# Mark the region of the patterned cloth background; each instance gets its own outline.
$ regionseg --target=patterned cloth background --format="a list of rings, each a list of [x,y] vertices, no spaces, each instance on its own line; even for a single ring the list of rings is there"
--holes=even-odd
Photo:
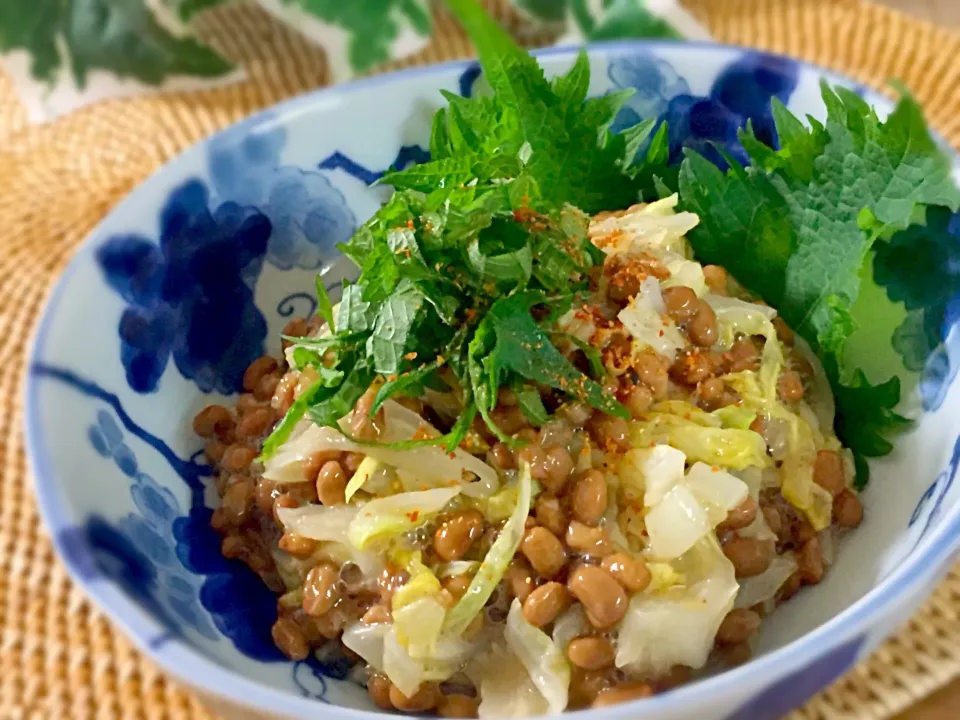
[[[4,0],[0,5],[0,48],[3,64],[33,121],[45,121],[98,100],[155,92],[196,89],[241,81],[245,76],[244,64],[234,62],[196,36],[194,22],[202,12],[232,0],[68,0],[53,3],[34,0]],[[259,6],[324,50],[332,82],[340,82],[389,62],[407,57],[425,48],[434,30],[429,0],[255,0]],[[531,22],[567,42],[618,37],[682,37],[702,39],[709,35],[675,0],[510,0]]]

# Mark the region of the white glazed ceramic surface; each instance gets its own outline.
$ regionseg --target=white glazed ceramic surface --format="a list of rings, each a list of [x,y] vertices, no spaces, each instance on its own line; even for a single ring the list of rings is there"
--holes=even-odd
[[[56,288],[36,337],[26,395],[27,438],[40,506],[56,545],[75,580],[130,637],[166,671],[221,703],[266,716],[298,718],[372,718],[365,690],[344,679],[338,662],[289,663],[271,646],[269,630],[275,616],[275,599],[241,563],[220,558],[218,537],[210,529],[201,445],[191,432],[191,418],[201,408],[236,392],[244,366],[265,349],[276,354],[281,329],[292,316],[312,312],[313,273],[327,267],[327,285],[336,293],[344,267],[334,247],[377,208],[386,190],[367,186],[387,167],[423,158],[433,111],[441,105],[440,89],[469,94],[477,74],[473,64],[451,64],[375,78],[299,98],[250,119],[185,152],[129,196],[88,239]],[[960,541],[960,488],[953,483],[960,455],[960,395],[955,385],[957,332],[943,328],[947,344],[930,358],[917,395],[926,410],[890,456],[872,464],[872,483],[864,495],[865,523],[842,544],[836,565],[820,586],[805,591],[765,621],[756,658],[745,666],[642,702],[581,713],[592,718],[750,720],[779,717],[844,672],[909,615],[946,569]],[[683,142],[702,149],[710,139],[739,155],[734,129],[749,117],[760,130],[769,126],[769,99],[775,94],[796,114],[825,115],[818,91],[821,70],[780,58],[708,44],[620,43],[591,49],[592,95],[627,86],[638,90],[620,122],[661,115],[683,127]],[[576,57],[572,50],[553,50],[539,55],[548,75],[564,72]],[[891,104],[881,96],[856,88],[885,115]]]

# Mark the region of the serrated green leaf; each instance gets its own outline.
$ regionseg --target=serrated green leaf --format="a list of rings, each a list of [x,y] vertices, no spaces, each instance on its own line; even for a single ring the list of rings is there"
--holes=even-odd
[[[327,388],[308,402],[307,414],[313,422],[319,425],[336,427],[338,421],[352,411],[359,399],[369,387],[375,376],[374,371],[361,359],[345,377],[341,385],[334,389]],[[284,421],[285,424],[288,416],[285,416]]]
[[[338,312],[337,323],[340,333],[361,334],[372,329],[374,313],[371,304],[362,299],[362,288],[356,285],[350,285],[345,283],[342,292]]]
[[[371,335],[367,342],[367,353],[373,360],[373,367],[379,374],[390,375],[400,372],[404,354],[409,353],[408,343],[412,343],[411,332],[419,316],[425,300],[423,294],[409,281],[404,280],[385,301],[378,312]]]
[[[528,386],[524,386],[515,391],[519,406],[525,417],[532,426],[539,428],[549,420],[549,416],[538,391],[534,387]]]
[[[431,126],[431,134],[429,143],[431,158],[435,161],[442,160],[450,156],[452,152],[450,137],[447,128],[447,108],[441,108],[434,115]]]
[[[397,395],[408,394],[413,397],[420,397],[423,387],[428,377],[438,369],[439,364],[435,361],[401,374],[395,378],[386,380],[378,391],[370,411],[371,415],[375,414],[380,407],[388,400]]]
[[[869,376],[890,377],[891,369],[876,366],[882,353],[859,354],[854,363],[844,349],[859,327],[855,311],[874,243],[914,224],[925,215],[923,208],[944,205],[956,209],[960,196],[950,177],[951,163],[930,137],[918,106],[908,97],[902,98],[885,123],[853,92],[823,86],[823,97],[828,110],[828,122],[805,127],[776,101],[773,108],[782,146],[776,151],[763,145],[748,129],[742,136],[756,167],[745,169],[734,162],[725,174],[697,154],[688,152],[679,175],[682,206],[699,214],[702,223],[688,235],[700,261],[725,265],[739,280],[779,310],[779,314],[806,339],[820,356],[832,382],[840,415],[837,426],[843,440],[859,455],[883,454],[891,447],[887,436],[906,422],[894,412],[901,391],[897,376],[883,383],[869,383]]]
[[[448,0],[448,4],[464,26],[478,50],[485,77],[494,93],[493,98],[478,98],[476,109],[468,119],[463,110],[475,100],[463,100],[449,108],[448,125],[451,147],[495,157],[516,157],[522,148],[528,148],[529,158],[522,168],[539,184],[545,200],[557,204],[569,202],[588,212],[614,207],[624,207],[637,200],[636,190],[623,174],[624,138],[605,131],[623,100],[622,94],[585,101],[586,58],[579,59],[567,77],[548,82],[535,59],[519,48],[474,0]],[[511,175],[490,175],[479,175],[479,181]],[[491,102],[497,111],[489,112]]]
[[[336,331],[333,305],[324,283],[322,276],[318,273],[315,277],[315,287],[317,298],[317,313],[326,323],[332,332]]]
[[[587,98],[590,80],[590,65],[589,58],[585,51],[581,51],[578,55],[574,65],[568,73],[558,77],[552,81],[554,92],[562,104],[572,110],[576,110]]]
[[[533,265],[533,252],[529,246],[525,246],[515,251],[489,256],[481,253],[479,240],[475,240],[468,245],[467,256],[469,266],[480,279],[492,281],[496,283],[506,283],[514,287],[525,286],[531,277]]]
[[[787,204],[766,176],[743,171],[735,166],[726,174],[700,155],[689,152],[682,165],[679,176],[679,189],[683,207],[700,216],[700,224],[689,236],[700,261],[706,264],[724,264],[736,277],[749,279],[751,288],[775,306],[781,297],[787,265],[796,245],[795,229],[790,220]]]
[[[22,49],[29,53],[31,60],[31,71],[34,77],[40,80],[52,81],[63,60],[56,45],[58,35],[62,36],[63,25],[69,10],[61,0],[7,0],[0,4],[0,49],[7,51]]]
[[[633,163],[637,154],[648,139],[650,135],[657,123],[656,119],[649,119],[639,123],[631,128],[629,128],[622,133],[625,141],[623,161],[625,165],[629,165]],[[660,148],[655,148],[658,152]]]
[[[365,259],[361,268],[368,281],[363,285],[362,292],[363,301],[377,305],[387,299],[394,291],[400,279],[400,271],[396,257],[387,244],[375,244],[373,249]]]
[[[533,306],[546,301],[541,293],[526,291],[498,300],[490,309],[483,322],[484,333],[479,330],[470,348],[471,357],[482,358],[485,393],[477,398],[479,409],[492,409],[491,403],[496,397],[496,389],[505,379],[507,371],[515,373],[525,380],[548,385],[611,415],[627,418],[630,414],[616,400],[605,395],[602,387],[579,372],[556,348],[549,338],[533,319],[530,311]]]
[[[446,157],[413,166],[404,170],[387,172],[381,179],[382,184],[391,185],[398,190],[413,190],[427,193],[432,191],[442,184],[462,185],[474,177],[474,160],[479,159],[469,155],[459,155],[451,157]]]

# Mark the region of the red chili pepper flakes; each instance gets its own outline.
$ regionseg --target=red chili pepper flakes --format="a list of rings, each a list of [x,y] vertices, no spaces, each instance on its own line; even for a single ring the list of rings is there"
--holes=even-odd
[[[595,247],[602,248],[609,246],[619,244],[619,242],[625,235],[624,231],[619,228],[616,228],[610,232],[593,240]]]
[[[414,510],[414,511],[407,513],[406,516],[411,522],[416,522],[419,517],[419,510]]]
[[[411,439],[415,441],[430,439],[434,438],[434,434],[429,430],[427,425],[420,425],[417,429]]]

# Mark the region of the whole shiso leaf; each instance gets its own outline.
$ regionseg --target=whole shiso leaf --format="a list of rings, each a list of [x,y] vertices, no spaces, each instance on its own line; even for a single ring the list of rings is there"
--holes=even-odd
[[[437,182],[466,182],[474,178],[481,182],[516,177],[521,167],[539,186],[545,202],[557,205],[567,202],[588,213],[626,206],[637,201],[637,168],[629,168],[638,144],[634,135],[609,133],[608,128],[630,92],[624,92],[588,99],[589,61],[583,52],[567,75],[550,83],[535,59],[512,41],[475,0],[446,0],[477,48],[485,77],[493,91],[493,96],[466,99],[447,94],[449,106],[435,117],[431,142],[432,162],[385,176],[383,181],[396,187],[422,190],[437,187]]]
[[[740,136],[753,164],[745,168],[728,157],[730,168],[725,174],[698,154],[688,152],[679,174],[681,205],[702,219],[689,238],[701,262],[723,264],[752,291],[776,308],[785,321],[809,342],[822,361],[833,386],[839,413],[837,428],[842,440],[859,456],[877,456],[890,452],[889,435],[907,423],[894,411],[901,397],[897,368],[878,367],[877,353],[848,352],[848,341],[858,330],[861,313],[857,303],[865,283],[871,284],[874,250],[882,252],[901,233],[909,233],[917,242],[939,226],[921,227],[929,209],[942,226],[943,216],[958,208],[960,193],[950,178],[951,162],[931,138],[917,104],[905,94],[885,122],[854,92],[822,85],[827,114],[825,125],[811,119],[807,127],[774,98],[773,111],[781,146],[778,151],[761,142],[748,126]],[[924,304],[922,284],[913,284],[898,301],[915,306]],[[889,345],[892,340],[889,328],[881,340]],[[869,380],[885,374],[888,379],[877,384]]]

